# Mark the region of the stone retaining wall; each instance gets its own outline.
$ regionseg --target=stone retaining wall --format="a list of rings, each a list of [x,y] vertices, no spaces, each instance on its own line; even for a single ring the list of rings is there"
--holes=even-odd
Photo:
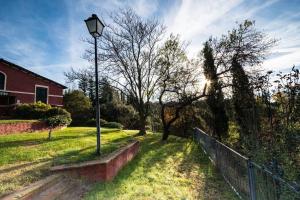
[[[0,135],[5,135],[14,133],[29,132],[40,131],[44,130],[48,130],[48,127],[46,123],[44,122],[19,122],[17,123],[10,123],[0,124]]]
[[[92,181],[110,181],[116,176],[120,169],[124,166],[131,160],[135,157],[139,150],[139,141],[135,141],[118,150],[99,160],[83,162],[78,164],[68,165],[64,165],[58,166],[51,168],[51,171],[56,172],[63,172],[73,176],[80,177],[84,177]]]

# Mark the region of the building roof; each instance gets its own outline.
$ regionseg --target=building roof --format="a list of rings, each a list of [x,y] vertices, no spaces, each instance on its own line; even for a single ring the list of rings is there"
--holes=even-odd
[[[10,62],[2,58],[0,58],[0,62],[4,63],[17,69],[26,73],[28,73],[32,74],[32,75],[45,80],[49,82],[53,83],[63,88],[64,89],[68,88],[67,87],[59,83],[45,77],[35,73],[20,66]]]

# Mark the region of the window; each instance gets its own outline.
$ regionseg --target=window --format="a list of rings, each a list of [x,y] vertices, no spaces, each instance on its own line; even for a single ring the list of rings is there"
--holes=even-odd
[[[48,89],[49,88],[45,87],[36,86],[36,96],[35,98],[36,102],[40,101],[47,104],[48,102]]]
[[[5,90],[6,75],[4,73],[0,72],[0,90]]]

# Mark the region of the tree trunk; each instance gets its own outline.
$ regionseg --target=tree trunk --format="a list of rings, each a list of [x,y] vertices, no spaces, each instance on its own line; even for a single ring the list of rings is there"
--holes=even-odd
[[[51,139],[52,129],[51,127],[48,134],[48,139],[50,140]]]
[[[169,130],[169,126],[164,126],[163,134],[162,139],[162,141],[166,141],[168,138],[170,131]]]
[[[146,118],[144,116],[140,115],[140,117],[139,122],[140,120],[139,125],[139,135],[146,135]]]

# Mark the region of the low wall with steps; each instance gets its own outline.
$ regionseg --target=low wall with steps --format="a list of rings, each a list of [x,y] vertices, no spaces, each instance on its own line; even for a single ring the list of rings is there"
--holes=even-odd
[[[59,174],[54,174],[32,184],[6,196],[0,196],[0,200],[12,200],[16,199],[21,200],[50,200],[54,199],[69,200],[78,200],[82,199],[82,195],[88,191],[91,184],[95,181],[111,181],[125,165],[137,155],[140,145],[139,141],[134,141],[99,160],[85,162],[78,164],[57,166],[50,169],[53,172],[59,172]],[[86,178],[88,180],[81,180],[82,177]]]
[[[51,171],[56,172],[64,172],[76,177],[83,177],[89,180],[94,181],[109,181],[113,179],[117,174],[122,167],[135,157],[139,150],[140,145],[138,141],[134,141],[103,158],[99,160],[85,162],[77,164],[56,166],[51,168]]]

